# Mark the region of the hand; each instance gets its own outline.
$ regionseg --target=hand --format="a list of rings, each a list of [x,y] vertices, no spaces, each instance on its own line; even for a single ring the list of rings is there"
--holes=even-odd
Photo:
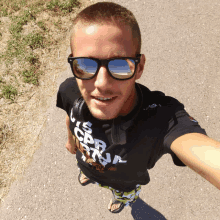
[[[76,154],[77,148],[75,144],[75,142],[72,138],[71,141],[69,138],[68,140],[65,147],[66,147],[69,152],[73,154]]]

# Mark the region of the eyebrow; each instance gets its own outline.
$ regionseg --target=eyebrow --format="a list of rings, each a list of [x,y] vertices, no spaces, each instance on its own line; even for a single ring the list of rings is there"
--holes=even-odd
[[[121,53],[116,53],[112,54],[112,56],[108,59],[117,58],[126,57],[124,53],[119,54]]]
[[[126,56],[115,55],[110,58],[109,59],[115,58],[119,58],[124,57]]]
[[[109,59],[120,58],[127,57],[125,56],[117,55],[113,55],[113,56],[106,58]],[[88,58],[90,58],[99,59],[99,58],[91,56],[88,56]]]

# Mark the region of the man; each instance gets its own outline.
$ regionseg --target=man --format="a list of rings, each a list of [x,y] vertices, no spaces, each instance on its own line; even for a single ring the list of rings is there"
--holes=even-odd
[[[60,86],[57,96],[57,106],[67,111],[66,121],[68,136],[66,147],[72,154],[76,154],[77,163],[80,171],[79,176],[79,182],[83,186],[93,182],[112,191],[113,196],[108,206],[109,212],[118,213],[126,206],[135,202],[138,197],[142,185],[146,185],[150,180],[147,169],[151,169],[163,154],[170,153],[176,166],[188,166],[205,178],[211,183],[220,189],[220,161],[212,157],[220,154],[220,143],[208,137],[205,130],[201,128],[196,120],[189,116],[184,107],[179,101],[158,91],[151,91],[144,86],[135,82],[143,73],[145,62],[145,54],[140,54],[141,46],[141,36],[137,22],[132,13],[125,8],[114,3],[105,2],[92,5],[86,8],[75,17],[71,41],[71,54],[68,59],[74,76],[64,81]]]

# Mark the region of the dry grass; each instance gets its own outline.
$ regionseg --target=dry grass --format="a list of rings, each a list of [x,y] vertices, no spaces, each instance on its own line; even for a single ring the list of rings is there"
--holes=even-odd
[[[58,78],[60,73],[64,71],[66,67],[66,52],[69,45],[71,22],[77,12],[93,1],[86,0],[80,0],[81,4],[77,3],[77,7],[72,7],[74,0],[65,0],[61,1],[53,0],[9,0],[11,1],[0,0],[0,49],[1,53],[0,72],[0,203],[7,194],[13,181],[22,175],[30,162],[34,153],[40,144],[38,138],[46,123],[46,112],[50,104],[51,98],[57,91],[56,79]]]

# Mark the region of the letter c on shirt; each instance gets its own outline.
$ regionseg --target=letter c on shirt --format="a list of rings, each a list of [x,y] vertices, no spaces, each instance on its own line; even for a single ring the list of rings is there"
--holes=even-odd
[[[82,132],[78,127],[75,127],[74,130],[75,135],[81,143],[83,141],[83,137],[82,136],[84,136],[83,130]],[[77,133],[80,133],[82,135],[81,137],[77,135],[79,134]]]

